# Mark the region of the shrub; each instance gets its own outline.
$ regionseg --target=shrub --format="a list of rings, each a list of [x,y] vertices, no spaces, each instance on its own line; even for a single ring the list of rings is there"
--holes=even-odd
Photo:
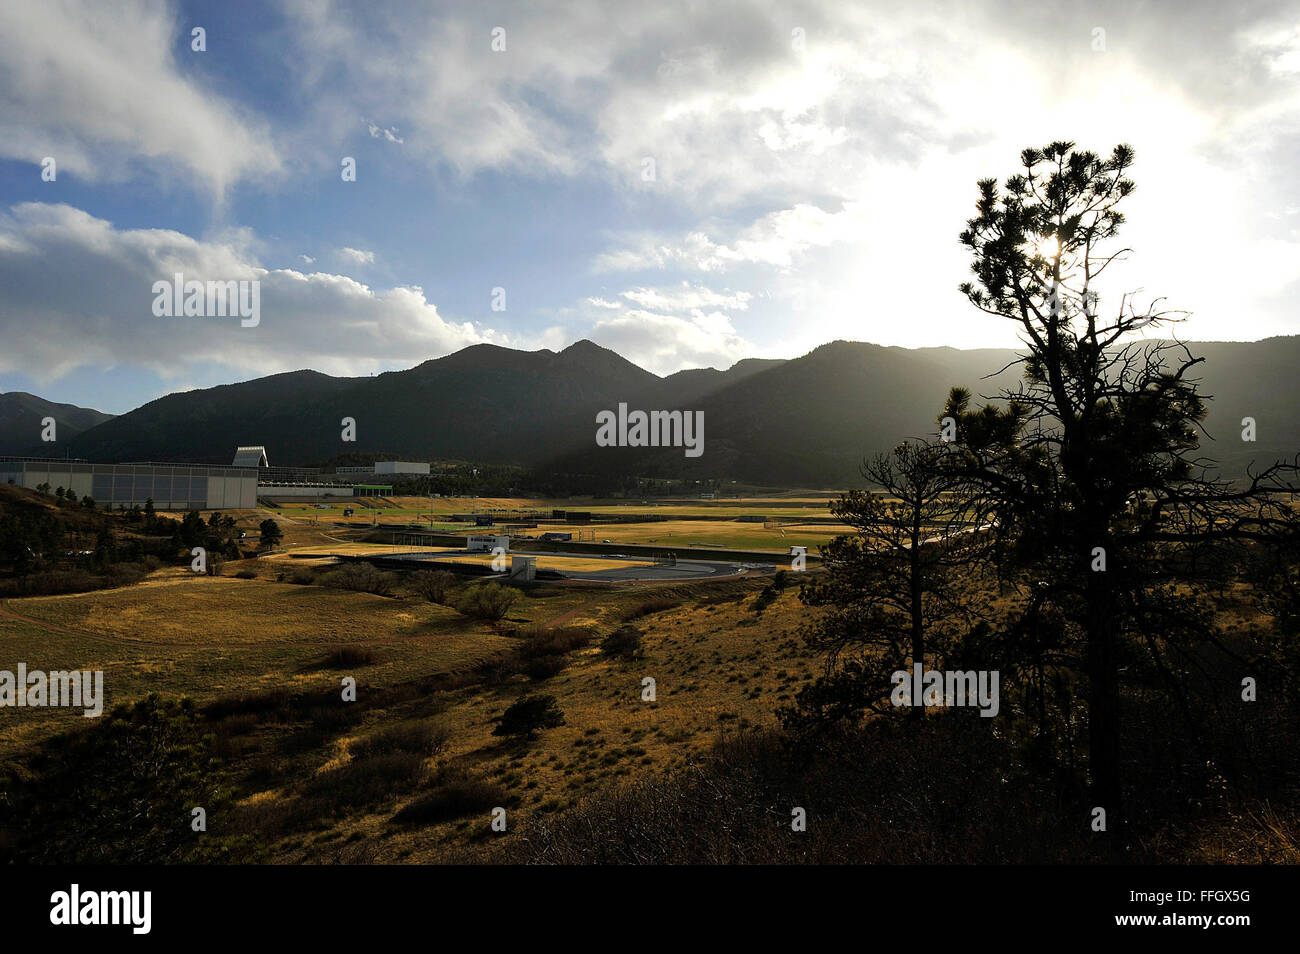
[[[246,569],[239,571],[235,574],[236,578],[247,580],[255,579],[259,576],[255,571]]]
[[[360,562],[349,564],[325,574],[321,580],[321,585],[384,596],[391,596],[396,578],[394,574],[381,571],[369,563]]]
[[[412,592],[429,602],[446,605],[452,590],[456,582],[456,575],[444,569],[434,571],[418,571],[410,575],[408,582]]]
[[[456,609],[464,615],[483,620],[497,621],[503,618],[509,609],[520,597],[519,590],[494,582],[474,584],[463,592],[456,604]]]
[[[343,703],[336,705],[314,706],[308,710],[307,715],[312,729],[319,730],[326,733],[351,727],[361,720],[362,714],[358,707]]]
[[[116,587],[131,585],[137,583],[146,576],[146,570],[136,564],[114,564],[108,567],[105,575],[109,586]]]
[[[206,704],[201,711],[210,720],[222,720],[235,715],[256,714],[266,719],[273,715],[278,718],[285,712],[289,701],[288,693],[281,688],[268,691],[236,693],[219,697]]]
[[[567,657],[561,654],[539,656],[528,660],[522,669],[528,677],[536,681],[541,681],[556,675],[565,669],[569,663]]]
[[[424,772],[422,756],[406,752],[380,753],[362,760],[354,760],[339,768],[315,775],[301,789],[306,803],[303,807],[315,816],[344,809],[353,809],[388,799],[395,792],[414,784]]]
[[[591,632],[581,627],[565,627],[543,628],[533,624],[516,630],[515,635],[523,638],[522,644],[517,651],[518,658],[523,661],[522,671],[535,680],[542,680],[558,674],[568,665],[566,654],[589,643],[591,639]]]
[[[493,735],[534,738],[539,729],[558,727],[565,724],[564,716],[554,695],[546,694],[535,694],[522,697],[505,710],[493,731]]]
[[[282,751],[291,754],[315,751],[328,744],[339,735],[352,729],[362,720],[364,714],[358,706],[342,703],[331,705],[319,705],[311,707],[303,714],[294,715],[295,720],[305,715],[309,724],[297,728],[290,734],[280,739]]]
[[[482,660],[475,665],[473,672],[476,679],[489,686],[494,686],[502,684],[520,672],[520,662],[515,656],[495,657]]]
[[[630,660],[640,657],[643,651],[642,640],[642,633],[637,628],[630,625],[624,625],[605,638],[601,645],[602,654],[625,660]]]
[[[288,582],[297,585],[311,585],[315,583],[315,574],[309,569],[303,569],[293,570],[288,576]]]
[[[47,570],[27,575],[10,582],[5,591],[15,596],[36,595],[50,595],[62,593],[80,592],[102,588],[113,585],[106,577],[95,576],[84,570],[75,569],[71,570]]]
[[[533,659],[545,656],[561,655],[585,646],[591,641],[592,635],[589,630],[579,627],[556,627],[545,629],[529,627],[519,632],[527,634],[518,652],[524,659]]]
[[[625,621],[635,620],[654,613],[661,612],[679,607],[682,602],[666,597],[652,597],[632,607],[625,612],[621,618]]]
[[[371,665],[374,661],[374,654],[367,648],[357,645],[345,645],[329,651],[321,665],[324,668],[343,669]]]
[[[770,582],[751,603],[750,610],[760,616],[767,608],[783,592],[787,585],[786,570],[778,570]]]
[[[226,735],[243,735],[251,732],[263,722],[257,713],[238,713],[221,720],[217,725],[217,731]]]
[[[425,757],[437,755],[447,744],[450,734],[445,726],[432,721],[403,723],[379,731],[355,741],[349,747],[354,758],[362,759],[399,752],[405,752]]]
[[[511,800],[504,787],[486,780],[461,778],[446,782],[428,794],[421,796],[400,810],[392,819],[396,822],[406,824],[431,824],[453,820],[477,814],[485,814],[495,807],[503,806]]]

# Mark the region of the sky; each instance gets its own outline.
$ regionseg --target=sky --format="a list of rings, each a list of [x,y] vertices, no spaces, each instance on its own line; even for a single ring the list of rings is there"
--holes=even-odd
[[[555,351],[586,337],[659,374],[759,357],[795,357],[837,338],[908,347],[1014,347],[1016,329],[974,309],[957,290],[971,262],[956,238],[973,212],[978,179],[1013,175],[1022,149],[1064,139],[1105,154],[1121,141],[1137,150],[1123,244],[1133,249],[1101,296],[1135,292],[1189,313],[1177,333],[1187,340],[1252,340],[1300,331],[1300,2],[867,2],[764,0],[429,4],[314,0],[208,3],[8,0],[0,6],[0,386],[118,414],[167,393],[305,368],[349,376],[406,368],[477,343]],[[255,326],[230,317],[172,318],[155,314],[155,281],[258,281],[261,309]]]

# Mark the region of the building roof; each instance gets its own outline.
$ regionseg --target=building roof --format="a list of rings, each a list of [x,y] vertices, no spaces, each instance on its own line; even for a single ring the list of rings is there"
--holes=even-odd
[[[238,447],[232,466],[237,467],[269,467],[269,463],[264,445]]]

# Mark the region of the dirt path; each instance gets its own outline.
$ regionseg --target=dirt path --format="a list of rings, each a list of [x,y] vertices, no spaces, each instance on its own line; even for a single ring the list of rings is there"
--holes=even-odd
[[[541,628],[549,628],[566,624],[587,608],[583,606],[578,606],[558,616],[544,622],[540,624]]]
[[[24,615],[11,610],[7,599],[0,601],[0,618],[7,619],[36,626],[47,631],[55,632],[119,646],[124,645],[167,646],[172,644],[148,642],[141,640],[128,640],[63,627],[53,623]]]

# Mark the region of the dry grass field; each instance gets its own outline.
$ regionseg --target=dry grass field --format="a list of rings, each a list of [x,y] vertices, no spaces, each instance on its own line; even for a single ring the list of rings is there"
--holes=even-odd
[[[474,622],[445,607],[330,588],[221,577],[197,577],[184,571],[169,571],[136,586],[73,595],[9,600],[0,609],[0,641],[6,661],[23,660],[33,669],[104,669],[107,707],[155,692],[204,700],[227,693],[279,688],[317,688],[337,684],[337,675],[322,665],[329,653],[339,647],[361,645],[373,651],[373,662],[356,675],[369,683],[393,682],[465,669],[506,647],[506,640],[485,624]],[[14,708],[0,725],[0,750],[32,738],[32,725],[55,730],[80,727],[81,713],[56,709]]]
[[[807,501],[807,506],[772,509],[728,505],[713,507],[693,503],[640,506],[581,506],[592,511],[591,524],[542,526],[525,532],[535,535],[551,530],[566,531],[591,530],[596,541],[680,548],[697,545],[788,553],[790,546],[805,546],[811,553],[837,535],[851,531],[844,524],[798,523],[799,518],[829,516],[825,501]],[[286,546],[307,542],[311,537],[337,539],[327,536],[370,527],[373,521],[430,526],[428,500],[405,498],[388,498],[403,506],[364,508],[358,505],[352,517],[343,517],[343,504],[332,504],[330,509],[316,509],[312,503],[286,503],[280,510],[262,512],[277,519],[286,530]],[[448,499],[437,499],[433,527],[454,531],[459,525],[444,522],[449,515],[474,512],[473,499],[459,501],[463,506],[449,505]],[[602,515],[650,514],[714,519],[672,519],[638,523],[601,522]],[[765,527],[762,522],[742,522],[736,517],[757,515],[781,519],[780,527]],[[494,504],[510,501],[479,499],[477,512],[489,512]],[[550,505],[542,509],[543,501],[528,501],[523,505],[536,507],[549,515]],[[479,532],[466,525],[462,532]]]
[[[567,668],[538,686],[520,675],[497,686],[472,686],[445,693],[435,708],[423,699],[383,710],[338,738],[323,772],[344,770],[361,740],[399,725],[437,724],[449,733],[446,748],[426,765],[426,782],[310,837],[291,837],[276,845],[272,856],[286,862],[318,860],[355,843],[357,852],[341,858],[429,863],[464,856],[486,861],[507,842],[489,837],[486,810],[427,825],[393,824],[397,813],[435,791],[444,778],[471,779],[497,794],[507,807],[510,830],[525,830],[535,817],[558,812],[615,784],[680,766],[704,756],[719,738],[751,726],[773,723],[775,706],[785,702],[818,665],[793,634],[801,616],[792,596],[783,597],[758,621],[743,609],[754,588],[738,585],[714,602],[685,604],[644,617],[644,657],[631,663],[608,659],[594,643],[574,653]],[[491,733],[497,716],[525,690],[553,693],[566,720],[563,726],[543,732],[532,742],[504,741]],[[607,630],[639,602],[616,592],[586,605],[566,623]],[[272,788],[248,794],[247,805],[290,807],[293,792]],[[656,701],[642,702],[643,678],[655,679]]]
[[[489,857],[502,842],[485,840],[488,817],[481,805],[429,823],[407,824],[393,818],[404,808],[453,783],[487,792],[508,807],[511,831],[632,776],[682,765],[705,754],[718,738],[750,725],[766,724],[818,665],[794,634],[803,612],[789,589],[760,619],[747,609],[762,580],[595,591],[546,585],[531,588],[499,624],[486,623],[398,590],[393,597],[273,580],[286,569],[303,569],[303,561],[280,558],[228,562],[222,576],[198,577],[181,570],[161,570],[140,585],[81,594],[8,600],[0,617],[0,644],[7,659],[46,669],[104,669],[107,708],[154,693],[232,709],[213,723],[236,799],[209,823],[256,835],[272,860],[434,861],[465,853]],[[321,792],[378,762],[366,761],[390,736],[434,731],[446,743],[409,766],[409,774],[354,804],[322,808]],[[0,759],[89,722],[77,710],[10,709],[0,732]],[[555,694],[566,723],[529,741],[505,741],[491,733],[497,718],[519,696],[532,690]],[[525,633],[579,634],[561,670],[541,677],[523,672],[491,673],[494,662],[517,655]],[[642,654],[629,662],[601,652],[601,639],[630,620],[644,633]],[[308,694],[313,708],[266,717],[256,700],[285,694]],[[342,703],[338,687],[346,675],[357,679],[358,701]],[[656,700],[641,700],[645,678],[655,680]],[[346,649],[342,665],[330,655]]]

